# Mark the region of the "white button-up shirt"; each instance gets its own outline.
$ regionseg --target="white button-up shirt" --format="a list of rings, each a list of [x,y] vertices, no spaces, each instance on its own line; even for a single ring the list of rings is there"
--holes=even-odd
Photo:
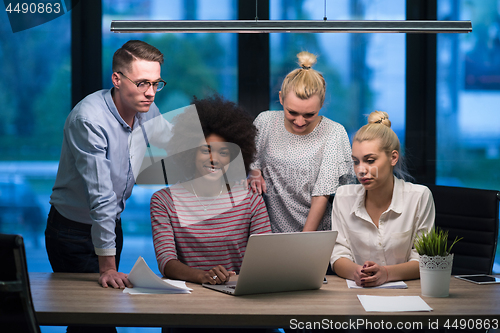
[[[331,259],[332,266],[338,258],[345,257],[360,265],[369,260],[381,265],[393,265],[407,262],[413,260],[419,260],[418,254],[414,248],[413,244],[416,235],[422,232],[431,230],[434,226],[435,212],[434,204],[431,192],[427,187],[406,182],[395,177],[392,201],[388,209],[380,216],[378,229],[365,209],[365,197],[366,191],[362,185],[347,185],[339,187],[335,196],[332,214],[332,230],[338,230],[338,235]]]

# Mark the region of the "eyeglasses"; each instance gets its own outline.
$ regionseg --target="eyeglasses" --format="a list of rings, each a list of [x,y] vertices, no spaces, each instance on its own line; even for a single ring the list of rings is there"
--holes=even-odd
[[[146,92],[152,85],[154,91],[157,92],[163,89],[163,88],[166,84],[166,82],[165,81],[161,79],[157,81],[152,82],[150,81],[146,81],[136,82],[129,78],[121,72],[116,73],[120,74],[126,78],[130,81],[135,85],[136,85],[139,91],[142,92]]]

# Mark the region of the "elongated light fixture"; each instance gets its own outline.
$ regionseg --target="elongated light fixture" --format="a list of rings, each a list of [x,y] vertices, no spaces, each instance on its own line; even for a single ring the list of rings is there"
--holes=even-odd
[[[376,20],[368,21],[362,20],[358,21],[316,20],[112,20],[110,31],[117,33],[468,33],[472,31],[472,25],[470,21],[447,21],[425,20]]]

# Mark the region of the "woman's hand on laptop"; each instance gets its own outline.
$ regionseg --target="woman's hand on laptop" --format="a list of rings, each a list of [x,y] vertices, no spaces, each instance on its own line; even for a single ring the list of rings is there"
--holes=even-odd
[[[219,265],[215,267],[214,267],[208,271],[205,271],[204,274],[202,278],[202,283],[208,283],[213,285],[216,284],[223,284],[229,281],[231,276],[234,276],[236,273],[233,271],[227,271],[223,266]]]

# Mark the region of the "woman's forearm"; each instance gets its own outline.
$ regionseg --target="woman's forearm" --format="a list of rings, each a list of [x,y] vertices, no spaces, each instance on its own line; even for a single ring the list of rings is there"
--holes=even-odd
[[[327,207],[329,195],[326,196],[313,196],[311,200],[311,207],[303,229],[303,231],[316,231],[323,217]]]
[[[406,280],[419,279],[419,261],[410,261],[405,263],[395,265],[385,266],[387,270],[388,274],[388,281],[395,281]]]
[[[341,258],[337,259],[332,267],[336,274],[341,277],[346,279],[355,280],[355,272],[358,266],[357,264],[350,260],[346,258]]]
[[[171,260],[167,262],[164,268],[164,273],[163,271],[164,276],[170,279],[180,280],[197,283],[201,283],[201,277],[204,272],[198,269],[192,268],[186,265],[178,260]]]

